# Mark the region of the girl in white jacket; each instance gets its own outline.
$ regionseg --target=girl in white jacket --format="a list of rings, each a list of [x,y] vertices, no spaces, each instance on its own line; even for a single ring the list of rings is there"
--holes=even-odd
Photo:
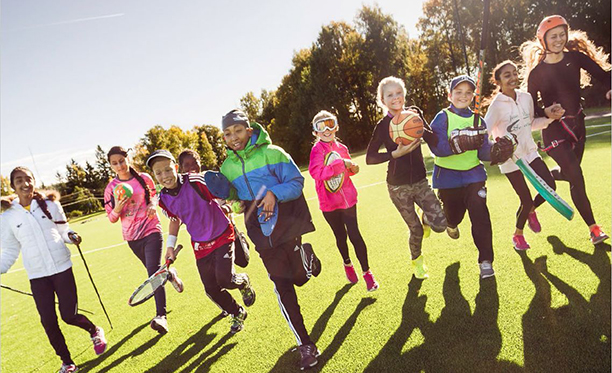
[[[95,325],[84,315],[77,313],[77,291],[70,258],[71,254],[65,243],[80,243],[81,239],[77,234],[69,229],[62,207],[56,200],[56,194],[45,197],[34,189],[35,181],[31,171],[24,167],[17,167],[10,173],[10,184],[18,196],[7,206],[8,202],[2,204],[8,209],[2,214],[1,237],[2,249],[0,257],[0,273],[5,274],[15,262],[21,251],[23,258],[23,264],[30,280],[32,294],[44,328],[52,347],[63,363],[59,373],[75,372],[77,368],[73,361],[58,323],[55,307],[55,295],[57,294],[61,318],[68,324],[77,326],[89,332],[94,345],[94,350],[97,355],[103,354],[107,346],[103,329]]]
[[[533,100],[529,94],[518,90],[519,84],[519,77],[516,66],[512,61],[506,60],[497,65],[492,72],[492,82],[498,86],[498,90],[493,99],[484,118],[490,136],[495,139],[511,133],[515,135],[518,143],[513,156],[524,160],[551,188],[556,189],[555,181],[548,168],[539,155],[537,146],[532,137],[531,131],[546,128],[552,121],[561,117],[564,111],[558,103],[546,108],[548,117],[534,118],[534,111]],[[531,230],[536,234],[542,230],[536,214],[535,209],[546,201],[539,194],[533,199],[524,177],[512,158],[499,166],[500,170],[509,180],[520,199],[520,204],[517,214],[515,231],[512,238],[513,247],[517,250],[526,250],[530,248],[523,235],[523,231],[526,221]]]

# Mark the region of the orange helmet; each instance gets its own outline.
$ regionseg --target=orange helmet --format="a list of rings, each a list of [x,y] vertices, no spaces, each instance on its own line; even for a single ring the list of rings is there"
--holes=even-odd
[[[545,41],[545,34],[550,30],[556,27],[561,26],[566,26],[566,32],[569,26],[565,18],[559,15],[553,15],[544,18],[539,25],[537,29],[537,37],[544,48],[547,49]]]

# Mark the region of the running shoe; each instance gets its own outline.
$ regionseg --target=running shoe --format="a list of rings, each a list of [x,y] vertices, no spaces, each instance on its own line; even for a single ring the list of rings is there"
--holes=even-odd
[[[523,251],[527,250],[531,247],[530,246],[526,241],[524,237],[524,235],[514,234],[512,238],[512,242],[515,250],[519,251]]]
[[[366,282],[367,290],[367,291],[371,292],[377,290],[379,287],[379,285],[375,279],[371,271],[372,270],[369,270],[363,274],[364,281]]]
[[[607,234],[604,233],[599,225],[596,225],[591,229],[590,234],[590,239],[593,244],[596,245],[603,242],[605,240],[609,238]]]
[[[348,280],[351,284],[354,284],[358,282],[358,277],[352,264],[343,264],[346,276]]]
[[[492,263],[488,261],[484,261],[479,265],[480,267],[480,278],[483,279],[495,276],[495,273],[492,266]]]
[[[414,274],[414,276],[418,279],[427,279],[429,276],[427,272],[427,267],[424,263],[424,259],[422,254],[417,259],[413,260],[412,259],[412,263]]]
[[[541,226],[538,220],[537,215],[535,211],[533,211],[528,214],[527,222],[530,229],[535,233],[540,233],[541,231]]]
[[[298,347],[300,354],[301,358],[300,363],[300,369],[303,370],[308,369],[313,367],[318,364],[318,359],[317,359],[320,354],[319,350],[317,348],[314,344],[308,344],[306,345],[302,345]]]
[[[95,332],[91,337],[91,338],[96,355],[100,355],[104,353],[106,351],[107,347],[107,342],[105,338],[104,331],[101,327],[96,327],[96,331]]]

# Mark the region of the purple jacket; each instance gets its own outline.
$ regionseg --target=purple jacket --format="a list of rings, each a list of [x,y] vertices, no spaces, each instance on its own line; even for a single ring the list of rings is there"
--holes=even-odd
[[[353,206],[357,203],[357,191],[350,178],[354,174],[345,167],[343,159],[350,159],[350,155],[347,147],[337,141],[329,142],[317,141],[311,150],[309,168],[309,172],[315,181],[315,187],[319,199],[320,209],[325,212],[349,208]],[[342,186],[335,193],[328,190],[325,185],[325,181],[339,174],[344,174],[344,178]],[[336,152],[342,157],[325,166],[325,157],[332,151]]]

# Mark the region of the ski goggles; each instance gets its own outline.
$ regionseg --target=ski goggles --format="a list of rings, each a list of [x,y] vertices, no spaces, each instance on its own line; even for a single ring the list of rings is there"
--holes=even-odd
[[[332,131],[338,128],[338,124],[336,118],[330,117],[326,118],[323,118],[313,123],[313,130],[320,133],[327,131],[327,130]]]

